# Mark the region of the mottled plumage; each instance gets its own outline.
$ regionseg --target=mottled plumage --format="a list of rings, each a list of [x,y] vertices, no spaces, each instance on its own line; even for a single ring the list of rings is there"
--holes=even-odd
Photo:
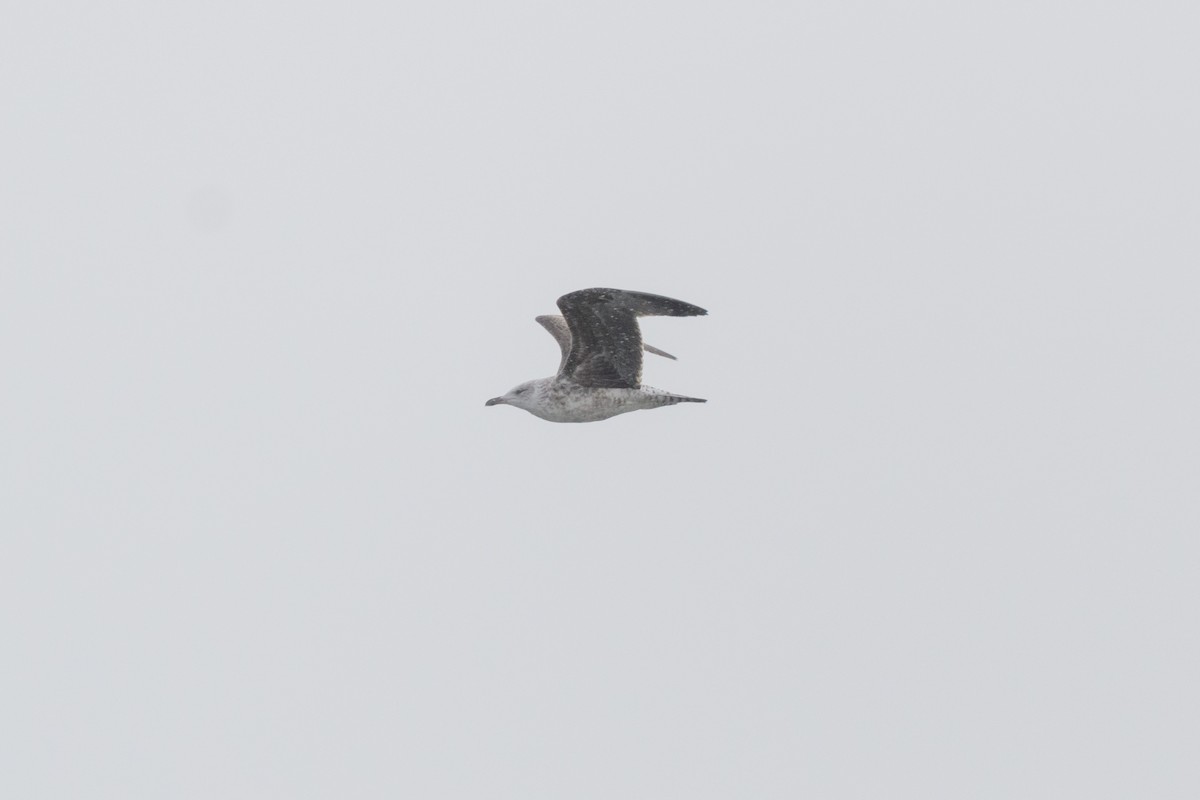
[[[535,318],[554,336],[561,348],[561,361],[556,376],[525,382],[502,396],[487,401],[486,405],[507,404],[522,408],[539,417],[553,422],[586,422],[602,420],[626,412],[685,402],[707,402],[702,399],[673,394],[641,384],[642,350],[673,359],[671,355],[643,343],[637,317],[650,315],[695,316],[708,314],[704,309],[675,299],[640,292],[595,288],[568,293],[556,301],[563,316],[548,315]]]

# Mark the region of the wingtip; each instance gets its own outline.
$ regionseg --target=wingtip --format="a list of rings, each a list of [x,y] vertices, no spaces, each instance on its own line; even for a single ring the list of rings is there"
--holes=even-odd
[[[640,316],[696,316],[707,315],[707,310],[696,305],[667,296],[637,291],[595,287],[568,293],[558,298],[557,305],[566,313],[568,308],[578,304],[609,303],[621,301],[624,306]]]
[[[651,345],[647,344],[643,344],[644,351],[672,360],[678,360],[675,356]]]

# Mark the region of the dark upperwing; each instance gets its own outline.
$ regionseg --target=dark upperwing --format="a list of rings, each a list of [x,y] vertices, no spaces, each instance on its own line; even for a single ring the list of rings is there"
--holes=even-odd
[[[695,316],[708,314],[705,309],[676,299],[646,293],[613,289],[594,288],[573,292],[560,297],[557,302],[570,332],[570,348],[560,366],[559,377],[566,378],[585,386],[601,388],[636,388],[640,385],[643,344],[637,318],[641,316]],[[551,330],[562,346],[564,340]]]
[[[560,315],[542,315],[535,318],[555,339],[560,346],[561,356],[559,367],[560,372],[570,352],[572,338],[565,318]],[[643,349],[647,352],[673,360],[677,360],[675,356],[667,352],[643,342]]]

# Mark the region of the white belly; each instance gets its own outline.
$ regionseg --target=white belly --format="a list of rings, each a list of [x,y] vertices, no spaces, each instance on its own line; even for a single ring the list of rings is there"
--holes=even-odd
[[[645,407],[640,401],[638,390],[628,389],[591,389],[585,392],[564,393],[541,407],[531,410],[534,414],[549,421],[558,422],[587,422],[604,420],[619,414]]]

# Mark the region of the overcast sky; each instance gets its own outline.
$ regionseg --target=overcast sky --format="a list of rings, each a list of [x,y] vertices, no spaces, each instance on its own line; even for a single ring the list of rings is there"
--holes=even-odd
[[[653,798],[1192,798],[1200,796],[1200,391],[1200,189],[1200,13],[1188,2],[1035,2],[573,3],[11,3],[0,31],[0,466],[0,796],[15,798],[145,799],[470,798],[637,800]],[[646,383],[710,401],[562,426],[484,400],[556,369],[557,345],[533,320],[566,292],[594,285],[663,293],[710,309],[706,318],[644,320],[646,339],[680,360],[647,359]]]

